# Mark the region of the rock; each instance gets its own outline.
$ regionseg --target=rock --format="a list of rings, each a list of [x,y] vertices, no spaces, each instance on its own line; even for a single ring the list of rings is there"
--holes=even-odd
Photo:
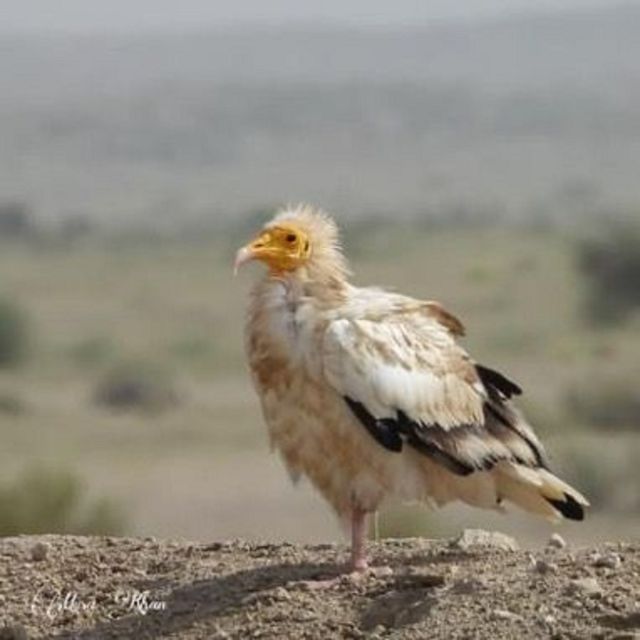
[[[486,588],[486,583],[481,579],[467,578],[455,581],[451,587],[451,592],[460,595],[468,595],[476,593]]]
[[[563,537],[557,533],[553,533],[550,537],[547,544],[548,547],[559,549],[563,549],[567,547],[567,544]]]
[[[241,601],[241,605],[245,607],[250,607],[255,604],[261,601],[264,597],[264,592],[255,592],[247,595],[248,596],[243,597]]]
[[[212,640],[226,640],[232,636],[226,631],[217,625],[216,627],[212,636],[211,635]]]
[[[532,558],[532,567],[533,571],[542,575],[550,573],[557,573],[558,569],[556,564],[542,559],[538,559]]]
[[[588,577],[590,578],[585,578],[572,580],[567,588],[567,592],[571,594],[576,594],[580,593],[590,597],[597,597],[602,595],[602,588],[596,578]]]
[[[278,601],[287,601],[291,600],[291,595],[289,591],[284,587],[280,586],[273,590],[272,595],[273,600]]]
[[[467,551],[480,548],[492,548],[504,551],[515,551],[519,550],[519,546],[515,539],[505,534],[498,532],[492,532],[479,529],[465,529],[459,538],[454,541],[453,545],[460,549]]]
[[[612,552],[608,552],[603,554],[597,553],[592,556],[592,563],[594,567],[614,569],[614,570],[619,568],[622,562],[620,555]]]
[[[392,567],[388,566],[380,566],[378,567],[371,567],[368,571],[369,574],[375,578],[383,578],[388,577],[393,575],[393,571]]]
[[[290,618],[297,622],[309,622],[317,619],[318,615],[312,611],[304,610],[305,609],[300,609]]]
[[[45,560],[48,555],[49,551],[49,545],[43,542],[39,541],[34,544],[31,548],[30,552],[31,560],[37,562]]]
[[[513,621],[522,620],[522,616],[513,612],[507,610],[499,609],[494,609],[492,612],[492,617],[497,620],[506,620]]]

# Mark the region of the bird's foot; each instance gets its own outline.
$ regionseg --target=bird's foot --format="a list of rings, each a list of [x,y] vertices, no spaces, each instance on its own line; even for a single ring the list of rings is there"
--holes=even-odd
[[[382,566],[370,567],[366,564],[356,566],[350,564],[347,572],[331,578],[314,580],[307,580],[295,583],[295,584],[303,589],[311,591],[329,590],[343,586],[351,586],[359,584],[371,578],[377,579],[387,577],[393,574],[392,568],[388,566]]]
[[[363,567],[354,569],[349,573],[347,574],[347,578],[353,582],[357,582],[363,579],[370,578],[382,578],[391,576],[393,573],[393,569],[389,566],[377,566],[373,567],[366,565]]]
[[[360,574],[364,573],[369,570],[369,566],[367,558],[363,555],[359,556],[353,557],[349,565],[350,573],[356,574]]]

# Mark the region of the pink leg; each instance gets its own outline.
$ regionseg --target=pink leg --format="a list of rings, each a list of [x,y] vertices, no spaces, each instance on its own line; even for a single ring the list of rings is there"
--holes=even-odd
[[[377,567],[369,570],[366,554],[367,522],[367,512],[355,507],[351,515],[351,560],[348,568],[350,572],[345,578],[355,583],[368,576],[384,577],[392,574],[392,570],[388,567]],[[337,576],[337,577],[325,580],[313,580],[300,582],[299,585],[312,590],[317,590],[333,588],[344,583],[345,576]]]
[[[368,564],[366,554],[367,518],[367,513],[359,508],[354,508],[351,518],[351,570],[355,572],[363,572],[368,568]]]

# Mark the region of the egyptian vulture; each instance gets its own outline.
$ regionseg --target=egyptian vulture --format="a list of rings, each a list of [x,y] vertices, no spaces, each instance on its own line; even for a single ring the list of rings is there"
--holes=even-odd
[[[546,518],[582,520],[588,502],[580,493],[551,473],[541,442],[510,400],[521,393],[520,387],[499,372],[476,363],[456,341],[465,331],[460,321],[435,301],[423,301],[375,288],[359,288],[349,283],[349,270],[340,247],[337,226],[328,215],[305,205],[280,212],[250,243],[237,252],[235,267],[256,259],[266,265],[266,273],[252,292],[246,327],[246,348],[252,377],[259,396],[272,445],[278,449],[292,477],[307,476],[351,530],[351,571],[364,571],[368,565],[365,550],[367,518],[387,500],[418,501],[438,506],[457,499],[478,507],[502,510],[505,501]]]

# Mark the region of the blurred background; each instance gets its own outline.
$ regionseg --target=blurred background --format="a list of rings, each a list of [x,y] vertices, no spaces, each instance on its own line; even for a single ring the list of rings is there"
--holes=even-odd
[[[590,497],[594,512],[586,523],[561,529],[573,541],[639,537],[640,526],[640,4],[570,0],[531,3],[523,0],[394,1],[245,2],[130,0],[34,0],[16,4],[0,1],[0,494],[0,535],[58,531],[169,536],[208,540],[235,537],[319,541],[341,538],[332,514],[306,484],[294,488],[268,442],[244,363],[241,323],[254,271],[233,280],[230,265],[235,250],[284,202],[310,201],[337,214],[358,283],[380,285],[441,302],[468,324],[466,345],[479,361],[503,371],[526,389],[522,405],[547,444],[555,468]],[[463,526],[493,527],[516,534],[529,545],[545,541],[551,528],[525,516],[502,518],[457,506],[435,514],[404,506],[380,514],[380,535],[449,535]]]

